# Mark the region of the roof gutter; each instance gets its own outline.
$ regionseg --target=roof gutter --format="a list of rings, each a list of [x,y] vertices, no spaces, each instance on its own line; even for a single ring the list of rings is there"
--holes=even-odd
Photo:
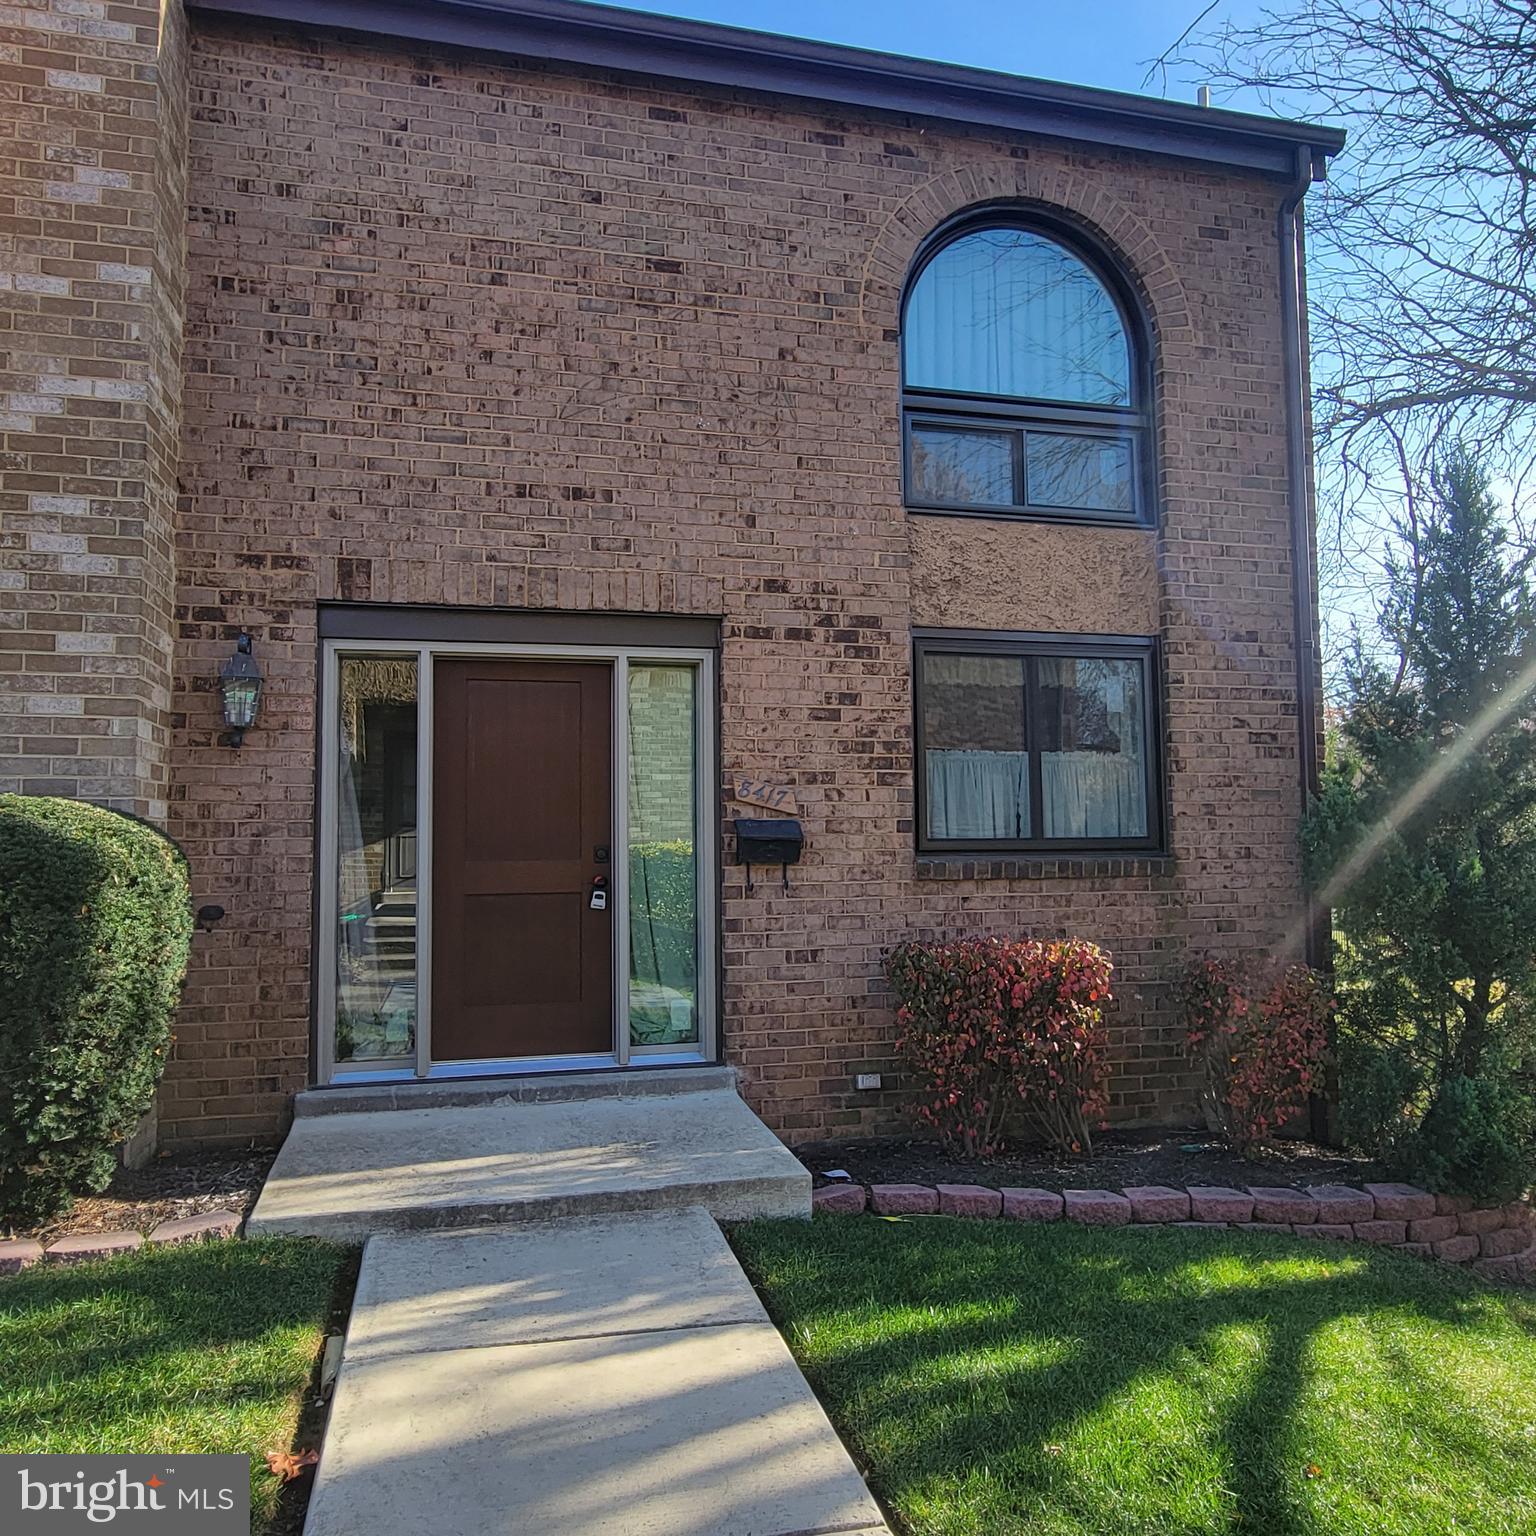
[[[829,103],[1157,153],[1288,177],[1298,144],[1325,155],[1338,151],[1345,136],[1335,129],[1042,80],[570,0],[187,0],[189,10],[349,30],[718,87],[759,91]]]

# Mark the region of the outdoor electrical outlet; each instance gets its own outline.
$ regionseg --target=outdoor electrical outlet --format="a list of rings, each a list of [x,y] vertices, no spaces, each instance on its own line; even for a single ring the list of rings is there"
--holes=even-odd
[[[857,1073],[855,1080],[855,1086],[857,1090],[877,1090],[881,1088],[882,1082],[881,1073]]]

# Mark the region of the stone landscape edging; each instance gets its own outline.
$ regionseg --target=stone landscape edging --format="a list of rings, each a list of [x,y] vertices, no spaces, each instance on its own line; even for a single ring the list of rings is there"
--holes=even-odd
[[[65,1235],[46,1244],[34,1239],[0,1239],[0,1276],[16,1274],[39,1263],[70,1264],[109,1257],[142,1248],[147,1242],[143,1234],[133,1229]],[[237,1237],[243,1220],[238,1213],[221,1209],[160,1222],[149,1234],[147,1243],[155,1247]]]
[[[1156,1186],[1056,1191],[963,1184],[864,1184],[850,1182],[826,1185],[813,1191],[813,1212],[854,1215],[868,1209],[885,1216],[934,1215],[1041,1222],[1059,1220],[1100,1227],[1198,1227],[1287,1234],[1318,1240],[1354,1240],[1468,1268],[1486,1279],[1536,1286],[1536,1208],[1526,1199],[1492,1205],[1457,1196],[1436,1195],[1403,1183],[1367,1183],[1360,1187],[1329,1184],[1300,1189],[1282,1187]]]

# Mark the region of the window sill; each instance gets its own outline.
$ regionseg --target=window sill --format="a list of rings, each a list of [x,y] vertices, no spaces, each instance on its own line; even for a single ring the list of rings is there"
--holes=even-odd
[[[908,515],[955,517],[969,519],[1100,528],[1113,528],[1144,532],[1155,528],[1155,521],[1141,514],[1118,514],[981,505],[971,506],[931,504],[908,501],[903,504]]]
[[[1077,879],[1094,878],[1156,878],[1174,875],[1177,863],[1172,855],[1152,852],[1119,853],[1079,852],[1016,854],[918,854],[916,861],[916,879],[939,881]]]

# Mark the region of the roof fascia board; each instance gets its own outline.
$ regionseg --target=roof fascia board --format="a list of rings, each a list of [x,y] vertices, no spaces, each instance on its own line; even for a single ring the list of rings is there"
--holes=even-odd
[[[467,0],[188,0],[191,10],[254,17],[500,52],[529,58],[789,96],[1172,156],[1291,177],[1298,144],[1310,147],[1319,162],[1343,145],[1339,129],[1202,108],[719,26],[564,0],[519,0],[514,4]]]

